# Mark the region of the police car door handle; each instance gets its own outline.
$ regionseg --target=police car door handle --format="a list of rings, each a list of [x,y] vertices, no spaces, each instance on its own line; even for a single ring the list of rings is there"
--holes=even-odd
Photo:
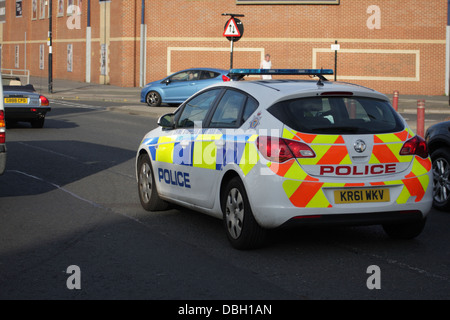
[[[189,146],[190,142],[191,141],[184,140],[180,142],[180,146],[184,148]]]
[[[225,145],[225,141],[221,140],[215,140],[215,145],[218,147],[223,147]]]

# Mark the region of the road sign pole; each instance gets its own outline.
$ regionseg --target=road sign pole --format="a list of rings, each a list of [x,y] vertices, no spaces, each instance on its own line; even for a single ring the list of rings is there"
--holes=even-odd
[[[337,50],[335,50],[335,68],[334,77],[334,81],[337,81]],[[338,42],[337,41],[336,39],[335,42],[336,46]]]
[[[234,38],[232,38],[230,42],[231,42],[230,60],[230,69],[233,69],[233,59],[234,43]]]

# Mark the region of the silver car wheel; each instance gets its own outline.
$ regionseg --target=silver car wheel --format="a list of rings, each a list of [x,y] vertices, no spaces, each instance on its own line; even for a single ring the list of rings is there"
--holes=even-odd
[[[142,198],[144,202],[149,203],[151,198],[152,188],[152,172],[149,164],[147,163],[143,163],[139,174],[139,188]]]
[[[160,104],[160,97],[158,93],[154,91],[151,91],[151,92],[147,94],[147,104],[150,106],[159,106]]]
[[[241,194],[237,188],[232,188],[227,196],[226,207],[226,213],[225,217],[228,230],[232,238],[237,239],[241,234],[243,225],[244,213],[244,202],[243,198]]]
[[[449,181],[450,171],[450,166],[446,159],[442,158],[437,158],[433,163],[434,194],[434,200],[439,203],[445,202],[449,199],[450,193],[450,185]]]

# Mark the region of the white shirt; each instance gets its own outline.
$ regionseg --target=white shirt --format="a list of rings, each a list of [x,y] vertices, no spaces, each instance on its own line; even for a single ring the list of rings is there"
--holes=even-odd
[[[263,60],[261,63],[261,69],[271,69],[272,66],[271,61],[269,61]],[[272,79],[272,76],[270,75],[262,75],[262,79]]]

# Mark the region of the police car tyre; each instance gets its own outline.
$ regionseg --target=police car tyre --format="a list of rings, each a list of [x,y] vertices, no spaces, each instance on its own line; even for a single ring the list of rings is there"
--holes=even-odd
[[[146,99],[146,103],[151,107],[157,107],[161,105],[161,97],[159,93],[155,91],[151,91],[147,94]]]
[[[35,119],[30,122],[33,129],[34,128],[43,128],[44,126],[45,121],[45,117],[42,118],[36,119]]]
[[[433,206],[438,209],[443,210],[450,210],[450,150],[446,148],[441,148],[436,150],[431,154],[433,174],[434,185],[433,194]]]
[[[256,221],[253,215],[249,201],[242,182],[237,176],[229,181],[222,195],[222,207],[224,227],[229,241],[234,248],[243,250],[248,249],[255,249],[264,245],[267,234],[267,230],[261,227]]]
[[[394,239],[406,239],[404,240],[412,239],[420,235],[424,228],[426,222],[426,218],[420,219],[422,220],[406,223],[402,223],[384,224],[383,227],[384,231],[388,234],[388,236]]]
[[[138,191],[141,204],[144,209],[148,211],[160,211],[168,209],[168,203],[161,199],[158,194],[156,189],[155,180],[151,163],[148,154],[143,154],[138,159]]]

